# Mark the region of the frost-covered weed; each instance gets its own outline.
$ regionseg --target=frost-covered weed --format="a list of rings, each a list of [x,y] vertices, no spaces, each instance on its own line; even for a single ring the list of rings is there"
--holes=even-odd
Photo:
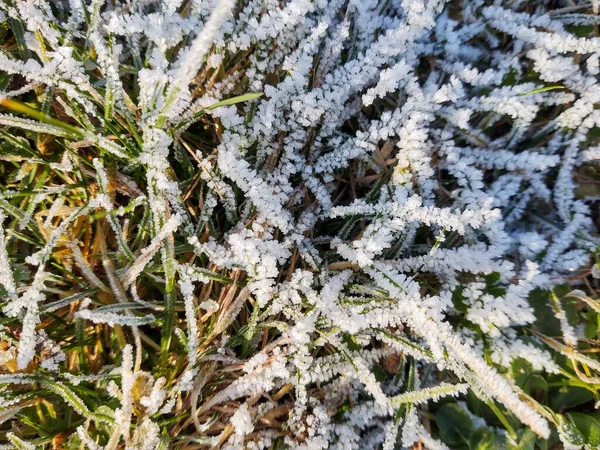
[[[509,371],[516,361],[527,360],[538,373],[562,373],[549,348],[569,358],[575,373],[594,385],[600,365],[595,357],[577,351],[582,332],[571,325],[560,299],[553,292],[547,305],[560,323],[561,338],[529,332],[537,318],[529,300],[533,292],[582,282],[598,244],[590,204],[597,196],[578,193],[578,173],[598,162],[600,39],[582,32],[597,25],[596,7],[556,8],[557,2],[492,1],[216,0],[83,1],[8,0],[0,3],[0,149],[2,161],[0,201],[0,280],[2,300],[0,421],[19,425],[1,432],[17,449],[47,445],[51,436],[70,448],[110,449],[199,448],[408,448],[414,445],[446,449],[444,430],[431,426],[429,408],[446,396],[478,397],[506,430],[505,446],[517,445],[516,423],[522,423],[543,441],[557,434],[569,449],[580,444],[565,418],[522,390]],[[31,409],[55,418],[38,425],[27,418]],[[580,291],[574,295],[595,311],[596,302]]]

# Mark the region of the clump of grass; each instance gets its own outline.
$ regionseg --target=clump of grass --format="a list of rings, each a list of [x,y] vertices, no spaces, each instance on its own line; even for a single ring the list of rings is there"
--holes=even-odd
[[[584,7],[554,11],[552,5],[509,2],[499,8],[482,2],[383,2],[366,10],[353,2],[140,2],[53,2],[17,0],[0,3],[0,440],[9,448],[95,449],[240,448],[355,448],[550,449],[600,446],[600,361],[597,357],[600,320],[596,223],[597,191],[595,109],[594,59],[579,61],[598,48],[594,15]],[[572,57],[568,71],[552,78],[546,68],[567,66],[565,54]]]

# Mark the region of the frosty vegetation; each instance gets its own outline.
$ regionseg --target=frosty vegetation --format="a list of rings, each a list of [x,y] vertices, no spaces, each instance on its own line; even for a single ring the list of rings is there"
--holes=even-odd
[[[52,448],[59,431],[64,448],[113,449],[197,448],[302,449],[449,448],[432,429],[429,410],[440,399],[475,395],[498,414],[509,442],[518,440],[507,414],[543,440],[557,432],[566,449],[583,446],[564,418],[521,390],[507,372],[516,358],[526,359],[539,373],[561,374],[554,352],[572,359],[574,370],[597,380],[600,361],[577,350],[582,331],[573,327],[556,296],[549,305],[561,326],[562,336],[545,337],[527,332],[536,319],[528,298],[535,289],[550,290],[566,282],[578,288],[598,246],[588,195],[576,195],[576,171],[599,160],[600,38],[573,32],[573,26],[598,26],[597,6],[545,1],[205,0],[84,1],[6,0],[0,3],[0,150],[2,161],[0,204],[1,383],[0,418],[7,448]],[[21,431],[32,408],[51,408],[61,427],[54,436]],[[578,291],[590,309],[599,305],[584,292]]]

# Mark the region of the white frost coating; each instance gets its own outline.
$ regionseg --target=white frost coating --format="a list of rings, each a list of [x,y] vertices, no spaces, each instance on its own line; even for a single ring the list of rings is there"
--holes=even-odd
[[[102,312],[86,309],[82,309],[75,313],[75,317],[82,319],[89,320],[94,323],[105,323],[111,326],[119,325],[124,326],[135,326],[147,324],[154,322],[155,320],[154,315],[136,316],[130,316],[107,312]]]
[[[121,387],[122,397],[121,401],[122,407],[116,416],[120,419],[118,423],[117,428],[123,436],[126,442],[129,442],[130,432],[130,425],[133,412],[133,388],[135,381],[133,370],[133,349],[131,345],[127,345],[123,348],[121,371]]]
[[[248,405],[244,402],[237,410],[230,419],[231,423],[234,428],[234,432],[237,436],[242,437],[252,432],[254,428],[248,409]]]
[[[179,272],[180,274],[179,287],[184,300],[186,321],[188,325],[187,339],[188,341],[188,358],[190,366],[194,366],[196,362],[199,342],[198,339],[198,333],[197,318],[195,312],[193,290],[194,292],[194,285],[191,276],[187,273],[186,268],[182,266]]]
[[[9,297],[16,297],[16,287],[6,248],[6,239],[3,227],[3,223],[5,219],[5,215],[0,211],[0,285],[2,285],[6,291]]]
[[[218,32],[224,22],[231,13],[235,4],[235,0],[219,0],[208,21],[201,30],[190,47],[186,50],[178,68],[173,77],[172,87],[167,95],[167,106],[175,105],[181,96],[185,94],[191,81],[198,71],[204,61],[204,58],[209,50],[213,45]],[[162,111],[163,115],[171,115],[171,110]]]

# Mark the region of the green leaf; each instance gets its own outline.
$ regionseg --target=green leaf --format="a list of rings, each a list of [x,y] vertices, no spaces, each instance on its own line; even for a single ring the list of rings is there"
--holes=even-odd
[[[545,290],[535,289],[530,295],[529,301],[534,310],[536,318],[535,326],[537,331],[546,336],[558,336],[562,334],[559,323],[551,306],[550,292]],[[565,313],[570,324],[576,327],[578,319],[577,312],[577,302],[575,298],[564,297],[570,290],[569,286],[559,286],[554,289],[555,296],[561,299],[560,303]]]
[[[205,114],[208,110],[209,111],[213,110],[219,107],[228,106],[243,102],[250,101],[258,98],[265,94],[261,93],[249,93],[238,96],[229,98],[218,102],[208,107],[197,112],[190,118],[184,120],[173,126],[176,130],[186,125]]]
[[[191,270],[191,274],[200,275],[219,282],[226,284],[233,284],[233,280],[229,277],[221,275],[217,273],[207,269],[197,267],[193,267],[189,270]]]
[[[243,102],[250,101],[259,98],[265,94],[262,93],[249,93],[242,95],[223,100],[216,103],[206,108],[206,110],[212,110],[224,106],[228,106]]]
[[[350,350],[355,351],[359,351],[363,349],[363,346],[357,341],[356,337],[348,333],[344,333],[342,336],[342,342],[343,342],[347,345]]]
[[[548,91],[560,89],[564,89],[564,86],[560,86],[556,85],[558,86],[548,86],[536,89],[523,93],[516,95],[519,96],[523,96],[530,95],[538,93],[546,92]]]
[[[583,437],[590,448],[600,448],[600,421],[595,417],[590,414],[585,414],[577,412],[568,412],[566,415]]]
[[[452,301],[455,308],[460,312],[466,312],[468,308],[467,304],[466,303],[466,299],[463,293],[464,288],[462,287],[458,287],[457,289],[453,291],[452,296]]]
[[[558,392],[550,396],[550,406],[555,410],[559,410],[563,408],[570,408],[593,400],[593,393],[584,388],[575,386],[563,386],[558,389]]]
[[[501,276],[499,272],[492,272],[484,277],[487,286],[489,287],[495,285],[500,280]]]
[[[531,364],[527,361],[521,358],[516,358],[511,364],[511,377],[515,380],[516,384],[528,394],[532,394],[538,391],[547,392],[547,382],[540,374],[535,372]]]
[[[0,106],[4,107],[12,112],[24,114],[40,122],[48,125],[46,128],[48,133],[51,134],[73,136],[79,138],[83,137],[85,135],[85,131],[77,127],[75,127],[60,120],[50,116],[21,102],[14,99],[4,98],[0,100]],[[14,125],[10,126],[19,126],[18,123],[25,123],[20,119],[13,117]],[[27,125],[25,128],[28,129]]]
[[[527,428],[527,429],[519,431],[519,439],[516,444],[507,442],[507,449],[512,450],[534,450],[535,443],[537,438],[537,436],[531,429]]]
[[[10,432],[5,435],[14,447],[15,449],[20,450],[31,450],[35,448],[35,447],[32,443],[24,441],[12,433]]]
[[[376,363],[373,367],[373,373],[377,381],[381,383],[387,380],[388,376],[388,374],[382,366]]]
[[[406,404],[416,404],[425,403],[430,400],[436,400],[443,396],[456,395],[466,390],[467,386],[466,384],[456,384],[440,383],[438,386],[431,387],[408,391],[390,398],[390,402],[395,405]]]
[[[586,443],[586,439],[573,423],[565,416],[558,414],[556,416],[558,420],[558,430],[561,442],[573,446],[582,446]]]
[[[590,339],[594,339],[598,337],[598,326],[596,323],[590,322],[586,322],[584,326],[584,334],[586,338]]]
[[[471,436],[473,433],[473,425],[470,417],[467,412],[456,403],[444,403],[436,412],[435,417],[439,432],[440,437],[446,444],[452,448],[464,448],[465,444],[469,444]]]
[[[485,428],[481,427],[474,431],[470,438],[469,443],[469,448],[472,450],[490,450],[494,448],[494,434],[489,428]]]

